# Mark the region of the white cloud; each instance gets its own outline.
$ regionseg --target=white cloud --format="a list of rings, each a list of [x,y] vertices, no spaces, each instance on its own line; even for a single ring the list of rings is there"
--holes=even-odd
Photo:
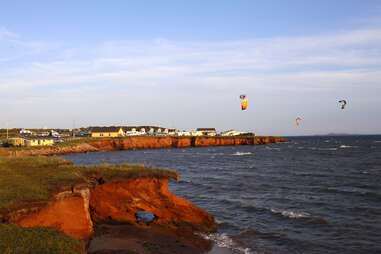
[[[264,117],[273,109],[265,107],[268,96],[277,96],[278,110],[287,114],[280,104],[292,99],[298,104],[306,105],[306,111],[313,110],[308,102],[308,96],[320,97],[322,101],[327,100],[324,96],[348,95],[353,96],[357,93],[361,100],[368,97],[373,104],[363,109],[373,107],[381,88],[379,82],[381,75],[381,29],[373,28],[319,35],[296,37],[285,37],[219,42],[182,42],[159,39],[151,41],[112,41],[80,48],[66,47],[62,44],[37,43],[24,41],[17,37],[17,45],[21,46],[22,56],[29,56],[23,60],[8,58],[0,59],[0,87],[3,107],[7,102],[13,101],[13,109],[22,113],[24,104],[30,105],[28,111],[31,115],[34,107],[38,110],[48,104],[68,102],[66,107],[56,106],[54,112],[72,112],[75,107],[83,116],[95,109],[103,114],[104,103],[110,106],[123,105],[123,108],[134,108],[135,112],[119,110],[115,114],[143,121],[150,117],[169,118],[164,112],[178,113],[171,110],[170,100],[176,102],[178,111],[185,112],[191,119],[184,125],[194,123],[197,118],[204,120],[209,116],[201,114],[203,101],[220,103],[219,98],[231,98],[244,91],[250,94],[251,101],[264,106],[263,112],[257,112],[259,116]],[[152,114],[136,107],[141,97],[149,98],[143,105],[151,109],[162,105],[163,109]],[[215,108],[217,116],[237,102],[233,99],[229,103]],[[7,29],[0,30],[0,37],[7,38],[15,37]],[[255,123],[264,130],[270,128],[264,123]],[[83,109],[82,105],[91,105],[92,109]],[[186,107],[185,102],[190,103],[193,108]],[[9,63],[1,66],[1,61]],[[92,115],[94,122],[96,116]]]
[[[19,36],[17,34],[10,31],[4,27],[0,27],[0,40],[4,40],[18,38]]]

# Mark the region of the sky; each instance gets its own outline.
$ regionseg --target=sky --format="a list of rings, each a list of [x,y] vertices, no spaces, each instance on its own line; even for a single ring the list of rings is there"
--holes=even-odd
[[[2,1],[0,11],[0,128],[10,127],[25,128],[72,128],[74,120],[77,127],[123,125],[151,125],[188,130],[203,127],[214,127],[219,131],[231,129],[254,132],[258,135],[308,135],[334,133],[381,134],[381,1],[370,0],[272,1],[239,0],[235,1],[162,0],[122,1],[16,1]],[[240,110],[239,94],[247,94],[249,101],[247,111]],[[344,99],[349,103],[342,111],[338,101]],[[297,117],[303,118],[299,126],[294,125]]]

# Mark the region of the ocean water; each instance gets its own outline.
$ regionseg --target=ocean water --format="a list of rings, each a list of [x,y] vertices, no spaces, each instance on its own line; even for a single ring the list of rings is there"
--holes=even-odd
[[[126,151],[92,153],[64,156],[77,164],[90,165],[105,163],[143,163],[147,166],[174,169],[180,174],[181,179],[180,183],[170,182],[169,188],[175,194],[185,198],[212,214],[218,223],[218,233],[204,236],[215,241],[216,245],[230,250],[236,253],[381,253],[381,136],[346,136],[344,137],[290,137],[291,142],[258,146],[240,146]]]

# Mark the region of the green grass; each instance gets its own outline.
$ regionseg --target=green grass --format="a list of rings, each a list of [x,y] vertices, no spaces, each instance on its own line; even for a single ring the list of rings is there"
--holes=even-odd
[[[0,224],[0,253],[5,254],[79,254],[84,253],[84,242],[73,238],[57,231],[55,228],[43,227],[38,227],[22,228],[21,226],[10,224]]]
[[[107,182],[112,177],[132,178],[143,177],[159,177],[178,179],[178,174],[171,170],[165,170],[153,168],[148,168],[141,165],[133,165],[127,164],[117,165],[105,164],[94,166],[79,166],[75,165],[70,161],[60,157],[24,156],[26,157],[0,157],[0,208],[10,208],[18,205],[24,202],[47,200],[51,192],[61,186],[69,186],[78,183],[95,181],[101,177]]]

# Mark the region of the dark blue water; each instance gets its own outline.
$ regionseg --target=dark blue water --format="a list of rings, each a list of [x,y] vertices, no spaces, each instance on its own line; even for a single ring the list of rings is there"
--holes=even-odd
[[[241,146],[151,150],[105,152],[65,156],[77,164],[90,165],[106,162],[111,163],[129,162],[176,170],[182,176],[179,183],[171,182],[169,188],[177,195],[188,199],[213,215],[219,224],[218,234],[208,236],[219,244],[232,249],[236,252],[249,253],[381,253],[381,136],[349,136],[345,137],[293,137],[291,142],[258,146]]]

